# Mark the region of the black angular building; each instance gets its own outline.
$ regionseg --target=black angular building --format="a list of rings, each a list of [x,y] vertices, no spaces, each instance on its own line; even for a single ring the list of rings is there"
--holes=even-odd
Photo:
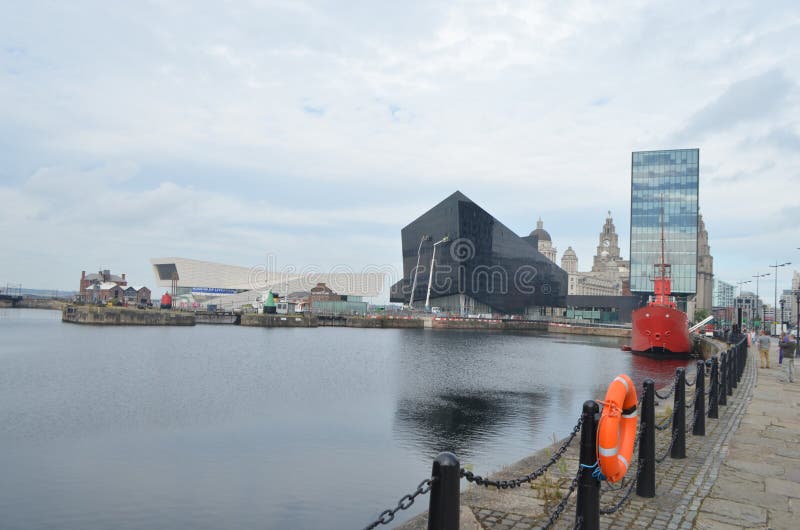
[[[430,293],[430,305],[451,313],[464,314],[496,313],[505,314],[535,313],[541,307],[565,307],[568,282],[567,273],[540,253],[534,243],[517,235],[458,190],[402,229],[403,279],[392,286],[390,297],[391,302],[412,303],[414,307],[421,308],[425,305],[434,251],[435,255]]]

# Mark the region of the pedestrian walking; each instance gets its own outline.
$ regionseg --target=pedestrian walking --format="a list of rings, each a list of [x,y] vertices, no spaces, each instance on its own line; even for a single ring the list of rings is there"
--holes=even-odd
[[[762,330],[757,342],[758,342],[759,353],[760,359],[760,368],[769,368],[769,360],[770,338],[767,334],[765,330]]]
[[[786,368],[787,372],[787,378],[788,382],[794,382],[794,375],[795,359],[798,354],[798,345],[796,338],[793,334],[789,334],[786,338],[786,340],[781,342],[779,345]]]

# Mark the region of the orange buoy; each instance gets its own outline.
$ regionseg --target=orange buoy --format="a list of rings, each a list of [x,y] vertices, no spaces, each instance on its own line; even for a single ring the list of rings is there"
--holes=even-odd
[[[638,400],[635,387],[631,379],[626,374],[621,374],[613,380],[607,391],[598,428],[597,454],[601,471],[608,481],[612,483],[617,482],[624,477],[631,462],[638,424],[638,414],[637,410]]]

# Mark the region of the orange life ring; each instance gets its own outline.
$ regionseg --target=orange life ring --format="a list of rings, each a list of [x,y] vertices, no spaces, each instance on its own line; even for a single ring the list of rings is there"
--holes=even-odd
[[[631,379],[626,374],[621,374],[614,379],[608,388],[598,428],[597,455],[601,471],[608,481],[613,483],[622,479],[626,473],[631,461],[637,431],[638,415],[637,409],[638,401],[636,389]]]

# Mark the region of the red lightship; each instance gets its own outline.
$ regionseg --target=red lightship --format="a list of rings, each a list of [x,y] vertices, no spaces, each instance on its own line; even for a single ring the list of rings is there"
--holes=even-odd
[[[654,292],[646,306],[636,310],[632,314],[632,337],[631,350],[636,353],[647,353],[671,355],[688,355],[691,351],[691,342],[689,332],[687,314],[677,309],[675,298],[671,296],[671,266],[665,263],[663,212],[662,205],[661,240],[661,263],[655,264],[654,285]]]

